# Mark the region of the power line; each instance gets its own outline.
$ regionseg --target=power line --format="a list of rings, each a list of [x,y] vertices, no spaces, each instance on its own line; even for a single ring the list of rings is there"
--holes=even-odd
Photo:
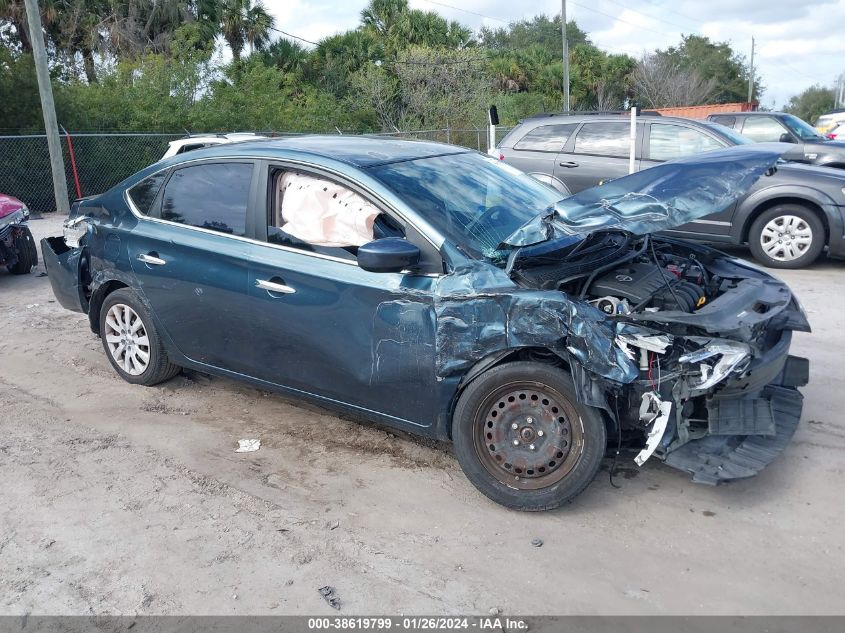
[[[639,29],[648,31],[660,35],[667,35],[667,33],[655,30],[615,16],[591,7],[570,0],[574,5],[586,10],[599,14],[612,19],[612,20],[632,26]]]
[[[616,0],[604,0],[621,7],[632,12],[640,15],[644,17],[668,24],[685,30],[689,28],[674,22],[649,14],[647,14],[639,10],[631,8],[630,6]]]
[[[475,16],[489,19],[506,24],[510,24],[510,21],[492,16],[465,9],[433,0],[423,0],[424,2],[435,5],[451,9]]]

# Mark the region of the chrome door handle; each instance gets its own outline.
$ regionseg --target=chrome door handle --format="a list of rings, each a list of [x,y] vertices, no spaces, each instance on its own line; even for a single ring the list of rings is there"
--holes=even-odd
[[[162,265],[167,264],[165,260],[153,255],[145,254],[139,254],[137,257],[138,260],[146,264],[151,265]]]
[[[558,165],[562,167],[571,168],[577,167],[580,165],[576,162],[572,161],[566,161],[558,163],[560,164]]]
[[[270,292],[286,294],[292,294],[296,292],[295,289],[287,285],[281,283],[277,283],[267,280],[262,280],[258,279],[255,283],[256,287],[266,290]]]

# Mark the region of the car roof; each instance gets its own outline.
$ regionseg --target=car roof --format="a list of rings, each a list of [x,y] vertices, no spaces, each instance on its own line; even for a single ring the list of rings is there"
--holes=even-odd
[[[785,116],[789,114],[784,112],[768,111],[763,112],[759,111],[736,111],[734,112],[718,112],[708,115],[708,117],[721,116]]]
[[[472,151],[462,147],[433,142],[355,135],[307,135],[305,136],[241,140],[212,147],[195,150],[182,156],[187,160],[205,157],[240,155],[275,157],[282,158],[290,156],[291,151],[304,155],[336,160],[358,167],[369,167],[384,164],[437,156],[464,153]]]
[[[630,122],[630,116],[625,114],[606,113],[608,114],[566,114],[534,116],[519,120],[518,125],[526,125],[531,124],[538,128],[544,124],[553,124],[557,122],[605,122],[610,121],[628,123]],[[705,120],[668,116],[638,115],[638,121],[647,120],[656,123],[670,123],[674,122],[679,123],[709,123]]]

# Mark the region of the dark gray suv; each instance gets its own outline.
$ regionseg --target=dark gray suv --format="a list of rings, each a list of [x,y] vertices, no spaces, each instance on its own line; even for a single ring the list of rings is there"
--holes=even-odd
[[[778,268],[800,268],[813,263],[826,246],[830,256],[845,258],[845,174],[842,170],[783,162],[772,175],[760,179],[745,196],[723,211],[667,231],[674,235],[710,242],[748,244],[756,259],[767,266]],[[499,158],[551,185],[567,196],[627,174],[629,166],[630,122],[627,116],[602,115],[541,115],[521,121],[498,145]],[[641,170],[675,158],[751,142],[731,129],[715,123],[671,117],[641,116],[637,124],[635,168]]]
[[[828,139],[803,120],[790,114],[779,112],[740,112],[710,115],[707,120],[732,128],[750,140],[756,142],[782,142],[795,144],[795,150],[788,154],[789,159],[816,165],[845,169],[845,142]]]

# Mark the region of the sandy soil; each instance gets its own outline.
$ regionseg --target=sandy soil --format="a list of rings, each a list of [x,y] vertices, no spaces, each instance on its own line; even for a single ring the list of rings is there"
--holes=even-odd
[[[335,614],[317,591],[323,585],[335,586],[344,613],[488,613],[491,608],[519,614],[842,614],[845,463],[842,378],[843,326],[842,263],[822,262],[811,270],[784,274],[805,304],[816,332],[796,337],[793,350],[812,359],[803,422],[785,455],[755,479],[717,488],[692,485],[684,475],[654,462],[641,469],[626,460],[614,489],[605,470],[571,506],[543,515],[510,512],[489,502],[468,483],[448,449],[390,433],[230,381],[190,373],[155,389],[128,385],[112,372],[98,339],[89,331],[85,316],[65,311],[54,301],[46,276],[0,276],[0,614]],[[36,237],[60,232],[59,218],[31,222]],[[258,453],[234,454],[238,438],[261,438]]]

